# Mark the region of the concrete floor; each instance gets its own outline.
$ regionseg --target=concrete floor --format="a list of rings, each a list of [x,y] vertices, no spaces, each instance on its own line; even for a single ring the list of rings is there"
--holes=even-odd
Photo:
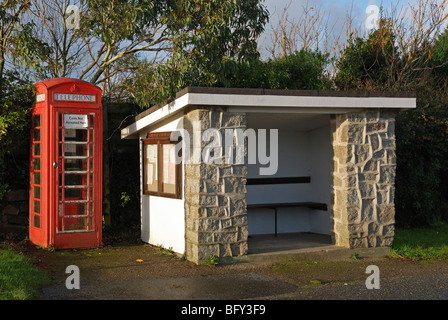
[[[287,253],[302,252],[319,251],[336,248],[338,248],[332,244],[331,236],[327,235],[311,233],[287,233],[283,234],[278,234],[276,238],[273,234],[263,235],[254,235],[249,237],[248,242],[248,247],[249,249],[248,254],[254,254],[263,255]]]
[[[233,263],[240,262],[270,262],[281,261],[287,259],[302,259],[325,260],[341,260],[349,259],[354,254],[360,255],[364,257],[374,257],[387,255],[389,248],[370,248],[350,249],[332,244],[331,236],[327,235],[312,233],[290,233],[286,234],[278,234],[276,238],[273,234],[265,235],[250,235],[248,241],[248,254],[240,257],[234,257],[227,262]]]
[[[248,243],[249,250],[247,255],[223,260],[224,263],[256,262],[269,263],[290,259],[311,260],[325,260],[329,261],[342,260],[350,260],[354,254],[362,258],[385,257],[388,253],[390,248],[365,248],[351,249],[334,245],[331,240],[331,236],[327,235],[306,232],[304,233],[280,233],[276,238],[273,234],[263,235],[255,235],[249,236]]]

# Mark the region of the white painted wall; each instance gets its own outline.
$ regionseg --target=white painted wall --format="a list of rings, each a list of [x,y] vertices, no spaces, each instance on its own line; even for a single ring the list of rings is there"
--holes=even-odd
[[[331,235],[331,213],[330,209],[331,189],[331,164],[333,153],[331,143],[331,131],[329,124],[328,125],[308,132],[309,138],[310,156],[313,160],[310,172],[311,179],[310,190],[310,196],[309,200],[313,202],[326,203],[327,205],[327,211],[317,210],[313,210],[309,217],[310,217],[310,231],[312,232]]]
[[[161,197],[143,195],[142,173],[141,169],[140,183],[141,187],[141,237],[142,241],[155,245],[161,245],[165,248],[170,248],[174,251],[181,254],[185,254],[185,229],[184,206],[184,194],[182,194],[182,199],[173,199]],[[144,139],[148,132],[163,132],[174,131],[178,129],[182,129],[183,123],[181,114],[172,121],[161,123],[158,127],[150,129],[141,133],[140,139]],[[140,163],[143,158],[142,151],[142,144],[140,144]],[[139,167],[144,168],[141,162]]]
[[[329,124],[330,120],[328,115],[328,125],[307,132],[279,130],[279,171],[274,175],[268,177],[290,177],[311,176],[311,184],[260,185],[247,185],[247,204],[253,204],[283,202],[314,202],[327,203],[328,211],[314,210],[306,208],[278,208],[278,233],[311,232],[326,234],[330,234],[330,220],[331,168],[332,153]],[[248,226],[250,235],[274,233],[274,209],[248,209]],[[259,178],[259,164],[255,165],[248,165],[248,178]],[[252,123],[248,123],[249,128]]]

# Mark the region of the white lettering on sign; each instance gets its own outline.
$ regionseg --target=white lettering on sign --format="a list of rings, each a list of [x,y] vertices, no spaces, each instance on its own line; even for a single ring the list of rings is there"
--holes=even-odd
[[[88,120],[87,115],[71,114],[65,114],[64,117],[64,127],[67,128],[87,128],[88,126]]]
[[[57,101],[65,101],[84,102],[95,102],[95,95],[89,95],[75,94],[55,93],[54,96],[54,100]]]

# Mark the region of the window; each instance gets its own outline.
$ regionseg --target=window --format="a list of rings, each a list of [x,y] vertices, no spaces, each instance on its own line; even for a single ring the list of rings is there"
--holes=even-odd
[[[158,133],[149,133],[147,139],[143,140],[143,178],[144,194],[178,199],[182,199],[182,163],[176,163],[176,159],[180,157],[180,154],[176,155],[175,153],[177,141],[170,141],[171,132],[162,132]]]
[[[32,177],[31,181],[32,187],[32,204],[33,204],[31,208],[32,212],[32,227],[37,228],[41,228],[41,162],[41,130],[42,126],[41,121],[41,115],[33,115],[32,122],[32,127],[33,131],[32,138],[32,161],[31,165]]]

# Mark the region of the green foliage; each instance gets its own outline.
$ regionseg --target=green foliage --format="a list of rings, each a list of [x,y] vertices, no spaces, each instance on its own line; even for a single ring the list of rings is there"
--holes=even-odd
[[[244,88],[284,89],[293,90],[323,90],[331,88],[331,83],[325,71],[329,61],[328,55],[304,49],[281,58],[274,59],[264,62],[258,59],[252,63],[237,63],[235,70],[229,81],[229,86],[233,87]]]
[[[130,200],[131,202],[131,197],[126,193],[128,192],[122,192],[121,198],[122,202],[121,203],[121,207],[125,207]]]
[[[334,80],[336,87],[342,90],[365,89],[373,89],[375,90],[387,88],[388,84],[394,80],[390,73],[393,73],[392,65],[398,58],[397,49],[394,44],[395,37],[387,20],[382,20],[379,29],[371,32],[367,38],[355,37],[352,32],[342,56],[337,62],[337,73]]]
[[[439,220],[448,221],[448,110],[447,105],[441,106],[428,106],[404,112],[397,117],[396,125],[397,165],[396,188],[396,222],[399,227],[418,226],[425,226]]]
[[[175,254],[175,253],[172,248],[173,247],[166,248],[162,245],[158,245],[156,248],[157,252],[160,254],[164,255],[168,255],[170,256]]]
[[[19,82],[15,78],[11,73],[5,73],[4,80],[3,89],[0,100],[0,196],[0,201],[10,187],[27,187],[28,178],[27,170],[28,162],[15,161],[14,153],[25,148],[26,151],[29,147],[30,112],[34,97],[33,89],[30,85]]]
[[[187,86],[214,86],[221,83],[226,84],[227,80],[234,70],[234,65],[232,61],[239,61],[250,62],[258,59],[256,38],[261,34],[268,19],[268,13],[259,0],[238,0],[230,1],[208,0],[180,0],[176,1],[167,1],[166,6],[161,8],[157,16],[166,26],[165,31],[170,41],[166,62],[161,64],[146,62],[141,67],[143,72],[139,72],[136,79],[130,85],[137,101],[143,108],[159,103],[174,96],[176,92]]]
[[[329,56],[320,52],[303,49],[302,50],[284,57],[263,61],[259,59],[248,61],[240,61],[227,59],[223,61],[223,70],[220,70],[215,79],[206,79],[200,75],[196,75],[196,80],[191,79],[188,84],[191,86],[207,86],[211,85],[219,87],[248,88],[280,89],[297,90],[327,90],[331,89],[332,84],[326,71],[329,61]],[[151,96],[156,94],[156,91],[166,99],[186,85],[184,76],[170,64],[163,67],[164,77],[171,80],[155,90],[152,89],[154,85],[148,86],[147,80],[137,76],[132,85],[138,87],[140,98],[136,100],[146,99],[155,103],[158,100]],[[155,68],[149,63],[140,66],[139,74],[144,75],[150,73]]]
[[[209,257],[205,260],[204,264],[206,265],[213,266],[217,265],[219,262],[219,258],[218,258],[214,255],[209,255]]]
[[[444,33],[439,36],[435,42],[432,52],[432,58],[430,66],[434,68],[432,76],[432,80],[430,84],[429,83],[430,88],[438,89],[439,91],[443,91],[443,95],[446,99],[446,92],[448,85],[448,27]]]
[[[53,50],[46,42],[34,36],[36,28],[35,24],[30,22],[31,23],[22,24],[16,28],[15,37],[12,43],[13,45],[10,51],[13,60],[23,64],[28,68],[32,68],[42,73],[45,70],[46,60]]]

